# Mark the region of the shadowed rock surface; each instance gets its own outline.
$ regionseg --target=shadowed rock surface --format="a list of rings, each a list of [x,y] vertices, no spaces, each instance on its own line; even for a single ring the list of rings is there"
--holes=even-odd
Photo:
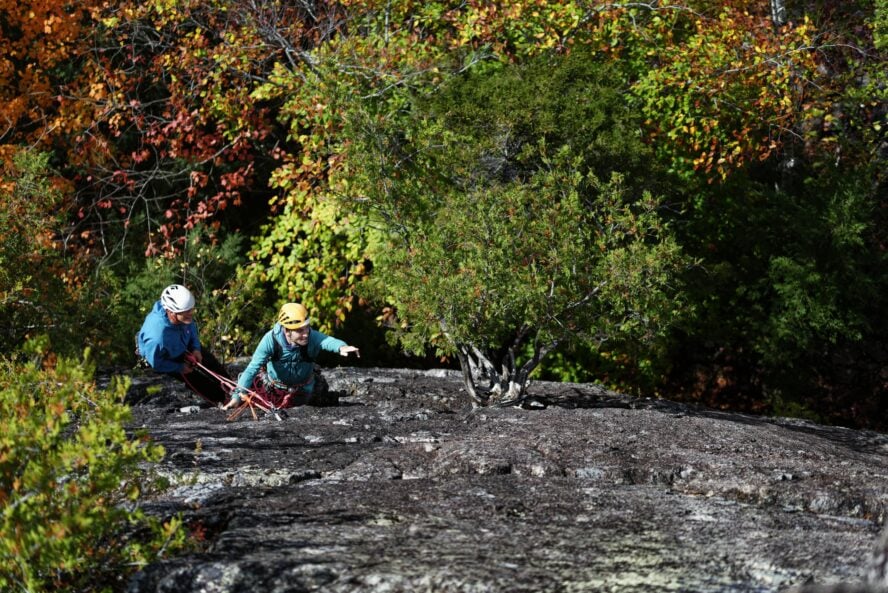
[[[129,395],[135,426],[144,428],[168,450],[160,469],[173,485],[146,507],[160,516],[179,512],[206,537],[201,550],[147,567],[130,582],[131,593],[367,592],[768,592],[803,586],[805,591],[881,591],[872,558],[888,506],[888,436],[786,419],[769,419],[700,409],[663,401],[630,399],[591,385],[536,383],[531,388],[533,408],[471,409],[455,372],[340,368],[324,371],[332,389],[340,394],[339,407],[296,407],[279,421],[261,414],[256,422],[247,413],[231,423],[221,410],[203,407],[187,391],[152,374],[136,377]]]

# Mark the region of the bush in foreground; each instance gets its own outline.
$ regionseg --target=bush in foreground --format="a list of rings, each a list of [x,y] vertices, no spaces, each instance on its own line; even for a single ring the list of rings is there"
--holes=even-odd
[[[143,489],[150,485],[143,465],[160,460],[164,449],[141,436],[130,437],[123,428],[129,417],[129,410],[123,403],[128,381],[116,381],[106,390],[98,390],[92,380],[93,370],[89,363],[61,359],[52,364],[22,363],[3,358],[0,362],[0,418],[4,419],[0,439],[0,591],[76,591],[119,591],[130,572],[184,543],[184,533],[177,519],[165,524],[144,514],[136,504]]]

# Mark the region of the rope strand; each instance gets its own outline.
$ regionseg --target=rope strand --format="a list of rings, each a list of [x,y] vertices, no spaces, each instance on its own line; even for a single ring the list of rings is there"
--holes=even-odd
[[[254,407],[257,407],[267,413],[273,413],[278,420],[282,419],[276,412],[276,407],[253,390],[246,388],[242,388],[246,393],[246,397],[243,398],[243,403],[231,414],[226,418],[230,421],[235,419],[241,415],[248,407],[251,412],[254,420],[258,420]],[[198,368],[202,370],[210,376],[216,379],[223,385],[227,386],[232,390],[238,387],[237,383],[231,379],[223,376],[211,370],[201,363],[196,361],[193,364]],[[201,394],[204,399],[210,400]]]

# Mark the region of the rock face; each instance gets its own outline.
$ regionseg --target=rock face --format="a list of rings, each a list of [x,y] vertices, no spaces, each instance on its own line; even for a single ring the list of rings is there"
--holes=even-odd
[[[471,409],[455,372],[337,368],[324,372],[332,389],[340,394],[339,407],[296,407],[280,420],[260,414],[256,422],[247,413],[230,422],[221,410],[203,407],[187,391],[152,374],[136,379],[130,393],[136,428],[143,427],[168,450],[160,469],[173,485],[149,504],[148,511],[163,515],[179,512],[205,538],[200,550],[147,567],[130,582],[130,593],[363,592],[724,592],[813,591],[882,591],[872,558],[888,506],[888,436],[785,419],[770,419],[699,409],[662,401],[630,399],[591,385],[539,383],[532,386],[533,408]]]

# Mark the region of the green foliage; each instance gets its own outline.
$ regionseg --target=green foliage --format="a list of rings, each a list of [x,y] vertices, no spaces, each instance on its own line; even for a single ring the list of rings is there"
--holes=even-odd
[[[888,50],[888,0],[875,0],[874,38],[875,46],[878,50],[883,51]]]
[[[772,416],[779,417],[786,417],[806,419],[816,423],[825,423],[825,418],[804,404],[797,401],[785,399],[778,389],[766,395],[766,400],[770,407]]]
[[[348,132],[355,140],[348,155],[351,185],[367,197],[363,203],[385,233],[371,254],[374,268],[370,295],[395,305],[400,321],[396,336],[404,346],[417,352],[430,345],[459,357],[467,377],[477,365],[496,389],[519,395],[538,361],[560,343],[575,340],[596,345],[611,339],[648,342],[662,339],[682,310],[676,275],[685,262],[650,193],[630,188],[616,171],[601,182],[594,171],[605,171],[616,158],[630,170],[643,161],[644,147],[631,132],[630,114],[620,110],[610,71],[579,57],[570,60],[544,58],[531,66],[453,80],[437,98],[417,101],[411,113],[354,115]],[[533,351],[529,360],[517,360],[526,345]]]
[[[355,288],[390,255],[385,249],[392,236],[445,241],[436,224],[460,234],[453,208],[464,208],[489,225],[473,232],[505,253],[490,225],[506,223],[540,233],[500,204],[537,209],[558,221],[577,207],[556,193],[576,193],[589,221],[608,212],[621,221],[674,208],[688,218],[648,236],[643,246],[680,231],[683,249],[705,262],[685,277],[701,320],[684,326],[682,342],[610,339],[555,351],[541,369],[557,377],[597,379],[625,391],[653,391],[665,370],[709,365],[718,377],[747,368],[758,396],[779,391],[783,398],[856,372],[836,363],[840,349],[871,354],[870,364],[883,368],[885,269],[884,185],[886,0],[790,3],[788,24],[775,28],[766,2],[694,0],[665,3],[579,3],[569,0],[489,2],[362,0],[274,6],[230,0],[86,1],[73,10],[48,8],[53,26],[6,39],[12,49],[1,110],[10,127],[3,141],[52,148],[50,159],[4,143],[0,214],[0,347],[13,352],[36,333],[46,333],[58,352],[74,356],[88,342],[104,364],[131,361],[132,334],[164,284],[183,281],[198,292],[202,337],[226,357],[250,349],[284,300],[305,301],[322,329],[342,331],[355,319],[374,316]],[[455,291],[509,281],[472,262],[475,283],[454,284]],[[23,71],[28,54],[48,57],[42,77]],[[880,393],[885,382],[875,371],[867,387],[848,393]],[[29,22],[26,1],[19,15],[10,14],[12,30]],[[460,244],[454,253],[471,262],[481,256]],[[619,265],[642,269],[646,259],[638,254]],[[239,231],[254,233],[246,244],[225,240]],[[431,331],[417,341],[447,345]],[[535,244],[525,245],[510,244],[524,258]],[[514,351],[533,359],[532,342]],[[666,166],[683,178],[679,183],[662,171]],[[710,183],[685,196],[688,185]],[[67,178],[60,184],[50,162]]]
[[[48,155],[22,150],[14,155],[11,163],[5,163],[0,182],[0,329],[0,347],[5,351],[14,350],[35,334],[44,332],[56,335],[64,332],[67,326],[61,313],[76,294],[65,282],[70,265],[55,242],[56,235],[63,225],[63,216],[57,211],[62,192],[53,184],[53,174],[48,165]]]
[[[763,160],[781,145],[775,138],[779,130],[790,130],[799,114],[806,82],[816,77],[816,63],[812,51],[812,27],[807,20],[775,30],[767,14],[755,15],[746,9],[727,5],[711,19],[690,11],[677,11],[694,33],[667,41],[662,47],[652,47],[642,41],[638,50],[647,51],[649,66],[639,73],[631,97],[643,113],[660,156],[671,162],[675,173],[688,177],[698,171],[710,179],[724,178],[750,160]],[[652,24],[656,31],[661,22],[656,18]]]
[[[60,196],[58,191],[51,187],[48,177],[48,155],[19,150],[14,156],[12,166],[5,168],[3,182],[0,186],[0,197],[2,204],[0,211],[0,293],[4,306],[22,296],[23,286],[31,280],[31,263],[47,251],[45,244],[41,245],[32,229],[44,229],[56,221],[48,215],[57,207]]]
[[[707,198],[691,214],[681,239],[686,249],[705,260],[686,280],[690,298],[704,314],[685,329],[686,334],[672,356],[686,368],[707,367],[712,375],[722,375],[742,393],[756,390],[774,406],[789,411],[794,400],[826,417],[823,406],[833,406],[827,398],[861,398],[860,393],[843,395],[829,392],[853,373],[863,382],[867,366],[877,363],[886,326],[880,311],[885,308],[886,264],[876,191],[863,170],[810,177],[805,171],[788,172],[778,190],[770,180],[753,181],[742,177],[720,187],[719,201]],[[872,352],[876,359],[845,362],[848,351]],[[702,388],[694,382],[707,379],[705,372],[700,377],[682,376],[680,389]],[[734,405],[725,398],[739,396],[726,384],[713,390],[728,389],[718,400],[719,405]],[[850,408],[838,411],[836,417],[854,412]]]
[[[793,360],[842,340],[859,341],[867,331],[874,304],[882,300],[880,293],[886,279],[884,268],[885,257],[874,250],[873,205],[863,184],[846,179],[841,186],[822,185],[801,198],[788,196],[780,201],[782,207],[777,222],[790,231],[783,234],[781,245],[770,252],[766,281],[773,291],[768,320],[756,344],[768,364],[791,364]]]
[[[177,519],[166,524],[145,516],[136,504],[141,493],[152,484],[144,466],[162,458],[163,450],[142,435],[128,436],[123,426],[130,419],[128,407],[121,404],[129,383],[118,380],[106,390],[97,390],[91,378],[94,370],[90,364],[60,358],[56,364],[40,366],[39,361],[25,364],[0,360],[0,416],[4,420],[0,439],[0,585],[2,591],[35,593],[49,591],[78,593],[120,590],[126,576],[137,568],[184,544],[184,535]],[[28,349],[39,355],[43,349],[36,345]]]
[[[330,331],[336,324],[341,323],[352,306],[352,286],[362,274],[364,266],[363,239],[359,221],[354,221],[344,216],[331,202],[329,197],[321,198],[315,195],[304,195],[298,205],[289,205],[265,227],[256,239],[252,255],[254,262],[244,269],[240,277],[242,284],[268,288],[269,294],[263,298],[271,305],[258,314],[270,320],[281,303],[292,301],[301,302],[307,306],[320,329]],[[294,201],[298,198],[291,192],[289,200]]]
[[[366,220],[344,209],[335,194],[350,190],[330,182],[342,165],[341,151],[352,139],[341,131],[346,112],[360,108],[366,98],[373,97],[396,110],[403,102],[407,89],[434,86],[443,49],[418,42],[408,30],[387,29],[387,13],[359,12],[353,16],[356,29],[367,34],[333,38],[312,53],[312,68],[307,71],[293,71],[278,65],[267,83],[256,89],[252,98],[283,103],[278,116],[295,148],[272,174],[271,185],[281,193],[270,201],[275,214],[261,230],[250,253],[251,263],[242,276],[244,283],[269,286],[270,300],[276,305],[286,301],[300,301],[306,305],[322,330],[330,330],[342,323],[355,304],[354,288],[367,273],[366,247],[367,235]]]
[[[247,290],[237,279],[240,264],[245,260],[242,236],[229,232],[221,242],[213,242],[211,233],[199,224],[185,237],[184,246],[177,257],[157,257],[146,259],[139,257],[123,258],[115,264],[101,267],[90,287],[101,292],[105,315],[103,347],[100,352],[106,362],[127,365],[133,363],[133,337],[164,288],[173,283],[183,284],[193,291],[197,301],[196,308],[202,343],[222,358],[240,355],[249,347],[257,322],[251,299],[256,292]]]
[[[542,166],[538,143],[545,143],[550,153],[565,147],[574,158],[580,159],[578,167],[606,181],[613,170],[619,170],[631,188],[644,189],[657,177],[658,170],[649,147],[645,145],[640,123],[627,107],[625,74],[619,68],[596,59],[594,54],[579,48],[567,56],[543,55],[516,67],[498,63],[479,65],[461,79],[444,85],[440,91],[417,101],[417,110],[430,112],[446,120],[445,124],[453,133],[464,135],[463,141],[483,142],[476,151],[484,160],[492,175],[503,177],[527,177]]]

